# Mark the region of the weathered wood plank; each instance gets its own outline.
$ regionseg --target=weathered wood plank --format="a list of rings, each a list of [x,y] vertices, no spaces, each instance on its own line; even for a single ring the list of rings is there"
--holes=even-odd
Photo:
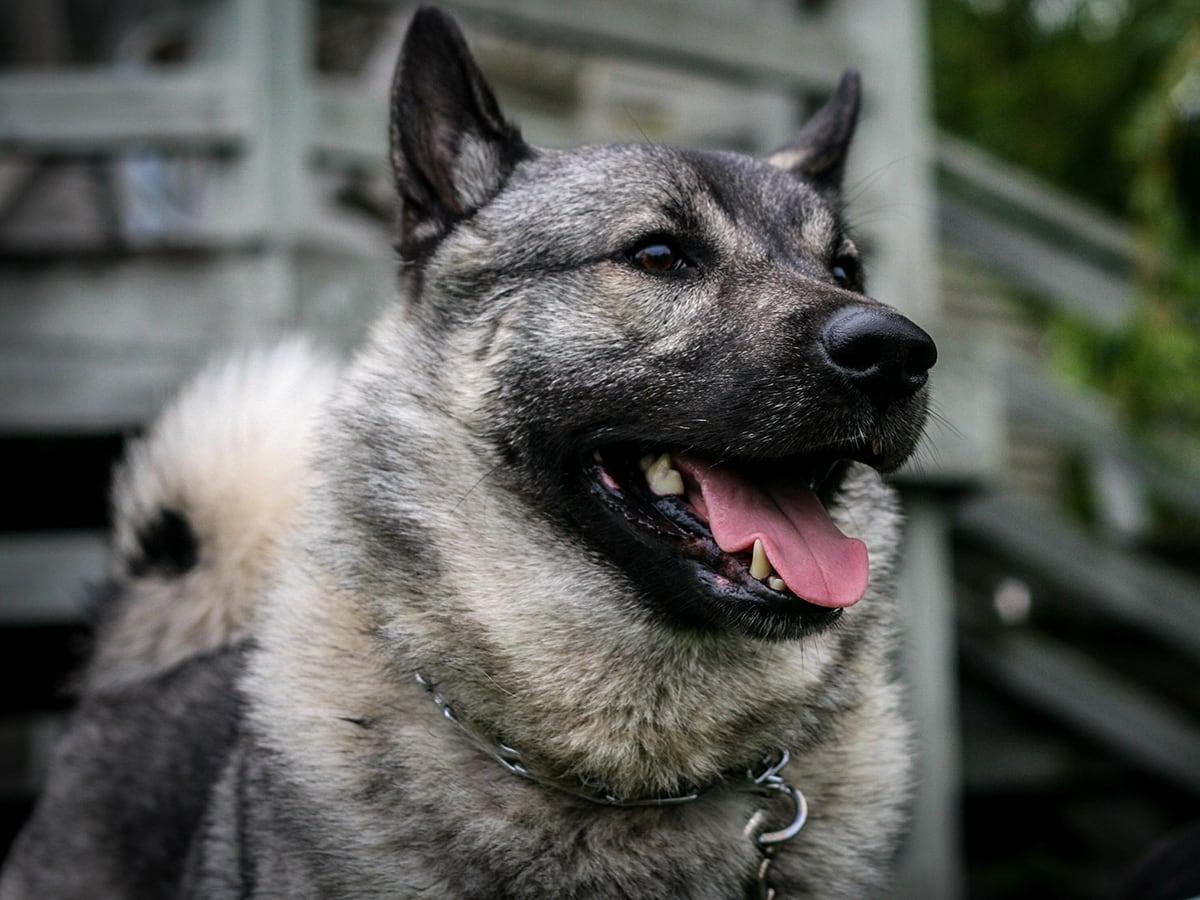
[[[963,659],[989,679],[1071,725],[1130,760],[1157,773],[1194,792],[1200,793],[1200,728],[1152,694],[1111,674],[1099,664],[1065,644],[1026,632],[1011,633],[986,639],[966,635],[962,641]]]
[[[8,535],[0,539],[0,626],[82,622],[86,608],[88,586],[99,583],[107,574],[109,555],[103,532],[82,531],[60,533]]]
[[[956,514],[956,526],[961,532],[978,540],[992,552],[1012,559],[1069,596],[1090,602],[1097,610],[1150,634],[1190,655],[1200,655],[1200,585],[1193,579],[1121,547],[1109,546],[1065,521],[1056,511],[1028,499],[992,494],[963,504]]]
[[[7,267],[0,282],[0,339],[23,347],[71,345],[73,354],[84,348],[121,348],[126,351],[139,347],[171,348],[182,351],[200,344],[234,336],[233,328],[254,319],[251,267],[239,259],[204,255],[141,256]]]
[[[951,581],[949,517],[941,501],[927,492],[909,491],[903,496],[907,519],[904,550],[897,585],[897,605],[904,631],[903,660],[907,704],[917,732],[917,787],[913,808],[913,836],[902,859],[894,896],[953,898],[961,893],[961,826],[959,815],[961,788],[953,585]]]
[[[365,90],[356,83],[333,80],[318,83],[312,93],[313,110],[311,144],[323,159],[369,169],[384,169],[388,165],[387,150],[388,145],[387,128],[389,105],[385,95]],[[556,118],[510,103],[505,106],[505,113],[520,125],[526,138],[536,144],[547,146],[568,146],[580,141],[576,129]]]
[[[0,355],[0,434],[45,434],[121,433],[146,423],[193,371],[201,367],[204,357],[193,352],[178,357],[137,354],[99,356],[92,354],[49,354],[43,349],[5,348]]]
[[[1050,381],[1044,374],[1024,366],[1007,366],[1002,373],[1010,415],[1048,431],[1071,445],[1083,447],[1102,447],[1140,477],[1160,498],[1171,506],[1200,517],[1200,468],[1185,466],[1182,460],[1171,460],[1162,453],[1141,445],[1132,438],[1103,398],[1071,391]]]
[[[733,140],[764,130],[763,118],[783,124],[783,133],[769,143],[778,144],[791,129],[792,113],[799,106],[781,95],[765,91],[732,90],[714,82],[690,76],[665,77],[650,90],[635,77],[647,73],[640,68],[628,80],[613,72],[603,85],[591,84],[582,110],[574,117],[548,115],[523,97],[505,98],[501,90],[501,102],[507,116],[519,125],[525,138],[537,146],[568,147],[590,142],[632,140],[662,140],[685,145],[730,145]],[[366,90],[358,83],[328,80],[314,87],[311,143],[323,160],[370,170],[383,170],[387,165],[388,100],[384,94]],[[662,119],[645,128],[629,110],[651,104]]]
[[[962,344],[944,341],[936,334],[941,350],[938,362],[931,375],[931,403],[935,413],[927,422],[924,436],[912,457],[895,477],[902,484],[939,485],[943,487],[961,486],[997,474],[1003,465],[1004,440],[1002,410],[1004,398],[991,361],[965,352]]]
[[[990,155],[967,141],[943,132],[937,136],[936,151],[939,169],[1009,205],[1014,206],[1087,242],[1116,258],[1129,261],[1132,257],[1134,244],[1132,232],[1128,226],[1071,196],[1060,189]]]
[[[501,34],[547,42],[557,47],[652,61],[700,72],[746,80],[770,80],[803,91],[820,92],[831,88],[840,68],[852,56],[842,34],[826,26],[819,14],[800,19],[786,6],[756,6],[751,15],[738,6],[673,2],[644,3],[637,0],[592,0],[588,3],[566,4],[553,0],[448,0],[447,5],[468,23]],[[399,5],[398,0],[375,0],[390,5]]]
[[[0,285],[0,429],[8,432],[118,430],[140,423],[161,405],[182,379],[213,354],[266,339],[298,320],[295,296],[280,297],[273,288],[268,261],[252,255],[167,255],[5,268]]]
[[[56,69],[39,73],[19,72],[0,75],[0,145],[41,152],[94,154],[128,146],[149,144],[195,148],[234,147],[245,139],[253,113],[228,70],[217,66],[195,69],[179,74],[121,73],[103,69],[73,70]]]
[[[944,194],[940,199],[940,232],[945,245],[962,251],[1002,274],[1005,278],[1054,302],[1062,309],[1106,328],[1116,328],[1126,321],[1132,310],[1133,286],[1129,280],[1071,250],[1057,246],[1043,236],[1009,223],[994,215]]]

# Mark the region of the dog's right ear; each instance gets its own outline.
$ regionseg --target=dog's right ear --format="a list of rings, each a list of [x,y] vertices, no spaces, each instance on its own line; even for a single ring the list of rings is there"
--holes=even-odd
[[[768,161],[778,167],[791,171],[815,184],[820,190],[835,192],[840,191],[845,162],[857,122],[861,101],[861,78],[856,70],[847,68],[830,98],[807,122],[793,141],[768,156]]]
[[[422,7],[416,12],[408,28],[394,76],[391,99],[390,149],[394,180],[401,200],[399,250],[402,258],[412,260],[424,254],[458,222],[488,202],[498,192],[517,163],[531,153],[517,129],[503,118],[493,94],[472,56],[454,19],[436,8]]]

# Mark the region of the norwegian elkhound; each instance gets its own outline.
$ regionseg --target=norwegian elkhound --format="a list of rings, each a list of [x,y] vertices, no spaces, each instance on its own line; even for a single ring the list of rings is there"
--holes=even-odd
[[[866,295],[858,251],[840,212],[840,179],[860,100],[853,72],[792,143],[765,159],[637,144],[551,151],[530,147],[502,114],[452,19],[425,8],[411,22],[394,81],[390,142],[399,206],[400,297],[344,372],[296,342],[210,369],[132,449],[114,487],[116,568],[74,719],[57,750],[43,798],[6,864],[2,897],[326,897],[623,898],[862,897],[881,891],[903,821],[911,755],[890,660],[894,639],[889,583],[898,541],[897,503],[879,478],[913,451],[923,425],[934,344],[919,327]]]

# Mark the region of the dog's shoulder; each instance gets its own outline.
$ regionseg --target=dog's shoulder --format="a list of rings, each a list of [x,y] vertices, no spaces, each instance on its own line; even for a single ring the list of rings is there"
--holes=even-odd
[[[304,341],[294,339],[222,361],[205,370],[170,403],[144,437],[132,443],[113,484],[114,559],[109,600],[100,604],[95,649],[82,683],[85,691],[106,689],[153,675],[197,654],[211,651],[244,637],[280,547],[308,485],[313,428],[338,376],[336,366]]]

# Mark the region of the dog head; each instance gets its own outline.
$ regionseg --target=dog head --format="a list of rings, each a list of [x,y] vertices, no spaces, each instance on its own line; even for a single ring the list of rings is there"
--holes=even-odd
[[[643,602],[681,626],[730,628],[761,637],[795,637],[828,624],[863,595],[869,578],[868,552],[861,542],[844,536],[831,518],[852,469],[894,469],[913,451],[922,429],[934,344],[918,326],[867,295],[859,252],[840,211],[840,181],[859,106],[859,77],[850,71],[793,142],[765,159],[648,145],[597,146],[565,151],[533,149],[504,117],[452,20],[433,9],[417,13],[405,42],[393,89],[392,162],[401,204],[399,251],[405,269],[408,365],[420,356],[441,400],[455,407],[492,482],[525,501],[626,575]]]

